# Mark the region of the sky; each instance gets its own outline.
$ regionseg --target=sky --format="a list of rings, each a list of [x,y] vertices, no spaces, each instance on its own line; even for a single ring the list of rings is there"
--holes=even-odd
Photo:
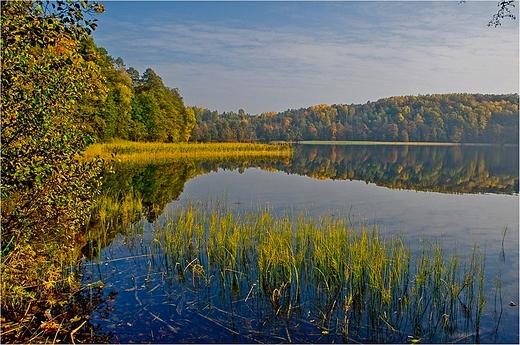
[[[105,48],[111,56],[123,58],[127,67],[134,67],[141,73],[150,67],[161,77],[167,87],[178,88],[187,106],[198,106],[221,112],[243,109],[250,114],[301,108],[319,104],[358,104],[393,96],[459,92],[503,94],[519,92],[519,20],[504,19],[499,28],[487,27],[488,23],[497,9],[497,1],[434,1],[340,1],[336,2],[284,1],[257,2],[241,1],[224,2],[125,1],[102,1],[107,11],[97,17],[99,26],[93,35],[97,45]]]

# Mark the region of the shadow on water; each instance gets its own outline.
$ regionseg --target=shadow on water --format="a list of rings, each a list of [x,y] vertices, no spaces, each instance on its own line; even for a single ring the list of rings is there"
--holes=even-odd
[[[503,306],[500,273],[495,277],[484,277],[485,255],[476,245],[468,252],[461,253],[451,244],[447,247],[438,239],[424,240],[421,246],[412,248],[405,236],[384,236],[347,216],[324,215],[318,220],[302,213],[276,216],[268,208],[238,214],[217,198],[188,203],[163,214],[168,203],[179,198],[187,181],[197,176],[221,169],[242,171],[250,166],[325,179],[358,179],[390,188],[409,189],[450,193],[483,193],[518,194],[518,158],[515,165],[509,158],[518,148],[497,148],[491,153],[480,147],[331,147],[297,146],[291,161],[250,160],[242,162],[177,161],[152,165],[130,164],[115,166],[115,173],[107,173],[102,194],[88,230],[88,244],[83,251],[88,260],[83,267],[84,282],[102,281],[107,295],[112,292],[111,313],[92,311],[91,321],[112,334],[111,342],[142,342],[165,343],[191,342],[280,343],[380,342],[389,343],[459,342],[466,343],[511,341],[516,335],[502,337],[499,332]]]

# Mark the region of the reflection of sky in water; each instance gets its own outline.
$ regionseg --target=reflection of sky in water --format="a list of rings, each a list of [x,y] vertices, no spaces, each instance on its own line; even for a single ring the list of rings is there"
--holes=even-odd
[[[510,237],[518,228],[519,200],[518,196],[497,195],[451,194],[431,193],[389,189],[360,181],[320,180],[278,172],[268,172],[257,169],[247,169],[243,174],[233,171],[221,171],[198,177],[186,183],[183,196],[187,195],[193,200],[209,196],[227,195],[228,204],[240,203],[240,207],[245,210],[255,209],[257,204],[264,205],[268,203],[278,212],[286,210],[304,208],[313,213],[320,213],[328,211],[346,214],[350,212],[358,219],[367,218],[370,224],[375,221],[387,231],[401,230],[406,233],[433,235],[443,234],[456,236],[462,239],[470,239],[472,235],[500,234],[501,227],[508,225]]]
[[[241,174],[237,171],[219,171],[196,177],[186,183],[183,194],[178,202],[183,203],[187,195],[190,200],[195,200],[226,195],[228,205],[233,205],[244,211],[256,210],[258,205],[270,205],[280,216],[285,211],[305,209],[312,214],[320,214],[324,212],[340,213],[346,216],[350,211],[357,221],[365,219],[368,224],[378,223],[381,232],[392,233],[396,231],[410,235],[411,244],[417,243],[422,235],[427,239],[443,235],[447,253],[451,252],[456,241],[462,254],[472,247],[474,243],[485,248],[487,257],[486,268],[486,277],[495,277],[499,269],[502,269],[503,289],[506,294],[503,298],[518,301],[519,195],[448,194],[389,189],[360,181],[338,180],[318,180],[303,176],[292,175],[282,172],[269,172],[258,169],[247,169]],[[501,248],[502,238],[501,231],[504,226],[508,226],[505,244],[506,261],[498,267],[498,259]],[[504,315],[511,313],[518,318],[518,309],[505,309]]]
[[[508,307],[509,301],[519,302],[518,290],[519,196],[500,194],[449,194],[392,189],[361,181],[318,179],[300,175],[308,169],[318,175],[332,161],[342,168],[340,156],[346,160],[349,152],[336,149],[336,160],[326,161],[327,151],[322,149],[315,154],[319,161],[315,165],[291,164],[297,174],[276,171],[272,165],[266,165],[271,171],[248,167],[240,174],[235,165],[195,177],[184,184],[182,178],[176,179],[176,169],[155,172],[164,179],[157,185],[162,186],[173,180],[184,190],[179,200],[171,202],[166,206],[166,211],[188,199],[196,205],[198,201],[225,200],[229,206],[245,213],[270,206],[278,216],[303,210],[312,215],[328,213],[354,216],[356,222],[363,221],[366,225],[378,224],[381,233],[390,235],[397,231],[409,239],[412,249],[419,246],[421,238],[435,242],[442,235],[446,255],[451,254],[456,242],[463,257],[474,244],[486,249],[486,266],[487,302],[483,316],[483,325],[494,324],[494,293],[491,288],[498,273],[502,273],[503,310],[498,341],[514,342],[518,339],[518,308]],[[220,295],[214,283],[206,292],[198,294],[176,280],[169,278],[169,272],[176,269],[162,267],[160,255],[155,258],[160,263],[157,267],[150,264],[146,248],[151,238],[151,230],[166,219],[162,209],[155,224],[143,221],[144,233],[134,238],[120,235],[101,253],[101,263],[92,262],[86,276],[94,280],[102,277],[108,291],[119,290],[118,296],[113,304],[115,308],[104,321],[97,313],[91,321],[102,323],[103,329],[115,332],[119,342],[179,342],[230,341],[230,337],[221,338],[226,331],[220,326],[208,321],[205,317],[213,317],[229,327],[231,321],[228,315],[239,315],[237,326],[252,330],[256,325],[238,325],[241,321],[251,323],[250,310],[239,310],[256,304],[227,303],[230,301],[217,301],[210,314],[205,306],[208,298]],[[459,152],[460,157],[473,157],[478,150],[470,148],[431,149],[438,161],[421,154],[423,148],[410,148],[408,152],[415,152],[413,157],[423,157],[420,162],[431,164],[442,162],[443,172],[449,175],[458,169],[450,165],[452,152]],[[485,164],[491,177],[485,182],[492,182],[497,168],[504,169],[506,175],[513,175],[517,165],[498,159],[506,154],[490,154],[497,162]],[[361,150],[357,148],[353,152],[361,157],[373,157],[376,163],[385,161],[393,151],[387,148],[373,148]],[[264,342],[279,342],[278,335],[284,333],[285,324],[271,325],[262,331],[276,338],[264,338]],[[504,263],[499,260],[502,249],[501,229],[507,225],[508,229],[504,245],[505,257]],[[302,328],[299,333],[306,336],[317,330],[314,325],[301,326],[302,319],[296,318]],[[234,342],[250,342],[252,334],[246,332]],[[377,171],[360,170],[361,174],[378,176]],[[371,162],[353,165],[353,171]],[[467,159],[466,165],[471,166],[475,160]],[[428,170],[418,177],[427,178]],[[156,176],[141,172],[138,176]],[[397,161],[392,166],[409,163]],[[242,287],[247,292],[251,287]],[[260,309],[252,314],[261,314]],[[492,341],[488,336],[483,341]],[[174,327],[174,332],[167,324]]]

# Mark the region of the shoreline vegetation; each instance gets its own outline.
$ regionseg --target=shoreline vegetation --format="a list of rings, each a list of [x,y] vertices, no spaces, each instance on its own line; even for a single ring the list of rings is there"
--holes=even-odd
[[[1,335],[3,343],[75,342],[75,336],[83,342],[104,343],[108,338],[94,338],[96,327],[90,323],[90,314],[107,299],[101,287],[81,284],[81,265],[87,230],[86,226],[101,198],[101,173],[109,166],[94,157],[98,156],[108,162],[137,162],[164,161],[195,156],[202,160],[246,159],[250,156],[290,158],[291,144],[254,144],[237,142],[316,139],[370,139],[411,141],[432,140],[518,143],[518,94],[500,95],[459,94],[393,97],[358,105],[320,105],[278,113],[272,112],[251,116],[242,111],[222,114],[202,108],[186,107],[178,89],[167,86],[150,67],[141,74],[134,68],[125,66],[122,58],[113,59],[104,48],[97,47],[90,33],[97,28],[95,16],[104,12],[104,6],[96,2],[62,1],[46,3],[39,1],[6,1],[1,4],[2,93],[1,202]],[[480,295],[468,294],[478,318],[481,314]],[[174,233],[164,233],[164,251],[172,247]],[[374,295],[386,301],[381,310],[388,306],[389,297],[382,286]],[[436,265],[440,258],[435,252],[425,258],[425,264]],[[480,252],[475,252],[475,277],[480,278]],[[371,248],[378,254],[377,237],[367,232],[362,240],[375,239]],[[449,296],[452,300],[462,283],[455,282]],[[281,266],[280,274],[293,273],[292,267]],[[198,144],[190,142],[232,141],[228,143]],[[153,141],[158,143],[119,142],[118,140]],[[211,240],[233,235],[223,231]],[[402,274],[393,281],[399,286]],[[96,141],[113,143],[88,145]],[[340,245],[331,239],[326,245]],[[435,280],[440,290],[445,286]],[[265,246],[266,254],[273,248]]]
[[[223,143],[219,142],[209,143],[170,143],[148,142],[137,142],[122,140],[118,140],[111,142],[91,144],[80,156],[80,160],[91,161],[97,157],[107,161],[129,162],[142,161],[158,161],[185,158],[208,159],[225,157],[230,158],[247,157],[257,157],[286,158],[292,156],[292,145],[324,145],[353,146],[374,146],[378,145],[395,146],[502,146],[512,147],[519,145],[517,144],[473,143],[423,142],[368,141],[339,141],[311,140],[294,142],[278,141],[267,143],[249,143],[229,142]]]
[[[82,159],[89,161],[98,157],[106,161],[113,160],[120,162],[151,161],[157,161],[186,158],[209,159],[218,158],[261,157],[286,158],[291,156],[291,147],[289,143],[274,143],[270,144],[248,143],[169,143],[147,142],[115,141],[110,143],[97,143],[89,146],[81,156]]]

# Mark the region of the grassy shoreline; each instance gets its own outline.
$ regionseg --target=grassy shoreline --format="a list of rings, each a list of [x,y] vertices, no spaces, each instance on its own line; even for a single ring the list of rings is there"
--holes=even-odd
[[[74,342],[74,335],[81,342],[105,343],[105,338],[93,336],[94,327],[88,320],[91,312],[104,302],[101,289],[97,292],[99,296],[92,302],[91,287],[82,286],[77,275],[82,256],[81,250],[86,243],[85,233],[79,231],[71,234],[66,238],[52,238],[29,244],[14,245],[13,249],[2,248],[2,318],[0,334],[4,343],[37,343]],[[291,158],[292,152],[290,144],[214,143],[209,144],[181,143],[142,143],[126,141],[116,141],[109,143],[99,143],[90,146],[77,158],[84,161],[94,161],[99,158],[111,163],[115,162],[146,164],[198,159],[212,161],[231,159],[244,160],[252,158],[278,160]],[[141,200],[130,199],[120,200],[111,200],[112,213],[143,211],[137,207],[142,207]]]
[[[285,158],[291,156],[292,152],[290,144],[268,144],[246,143],[156,143],[144,142],[116,141],[108,143],[97,143],[89,146],[81,157],[86,160],[91,160],[98,156],[103,159],[107,160],[128,161],[152,161],[174,159],[189,157],[203,158],[207,159],[223,157],[264,156]]]

